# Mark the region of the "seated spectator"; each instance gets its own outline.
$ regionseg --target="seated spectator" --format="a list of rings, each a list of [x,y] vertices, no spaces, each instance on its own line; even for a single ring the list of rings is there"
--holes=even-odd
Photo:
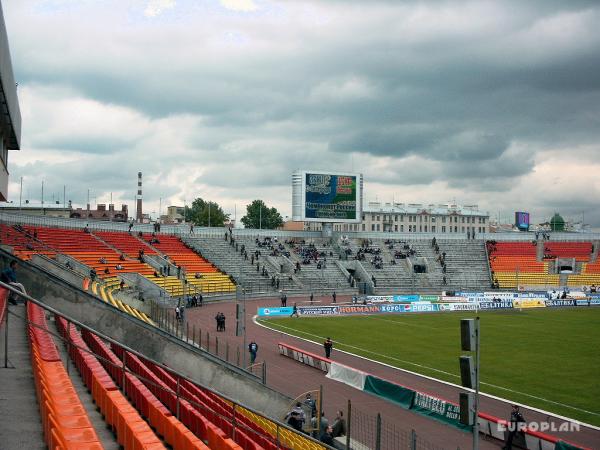
[[[103,257],[102,256],[99,260],[100,264],[106,264],[107,262],[105,258]]]
[[[17,261],[13,260],[9,263],[9,267],[3,270],[0,274],[0,281],[1,281],[19,290],[25,294],[27,294],[23,284],[17,282],[16,271]],[[9,297],[9,303],[16,305],[17,303],[13,293]]]
[[[333,436],[333,428],[330,426],[328,426],[325,431],[320,438],[320,441],[332,447],[337,448],[336,446],[336,442]]]
[[[124,254],[121,254],[119,258],[121,262],[122,261],[126,261],[124,260],[126,259]]]
[[[123,267],[120,263],[116,265],[115,268],[117,270],[123,270]]]
[[[110,274],[110,272],[107,266],[104,270],[104,274]]]

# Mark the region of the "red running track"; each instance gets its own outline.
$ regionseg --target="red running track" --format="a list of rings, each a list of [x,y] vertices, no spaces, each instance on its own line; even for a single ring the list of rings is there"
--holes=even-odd
[[[321,346],[256,325],[252,320],[259,306],[279,306],[279,299],[246,300],[246,311],[247,343],[254,339],[259,346],[257,361],[267,361],[267,385],[294,398],[309,390],[316,390],[322,384],[324,393],[324,410],[328,418],[332,419],[338,409],[346,411],[348,398],[352,401],[353,410],[375,417],[380,412],[384,423],[393,424],[397,430],[415,430],[417,435],[439,448],[454,449],[458,447],[465,449],[472,447],[472,435],[450,426],[396,406],[384,400],[358,390],[339,382],[328,379],[323,372],[279,355],[277,343],[284,342],[318,354],[324,353]],[[440,397],[456,402],[460,391],[457,387],[409,373],[355,356],[333,350],[332,359],[348,365],[420,391],[428,392]],[[242,339],[235,336],[235,302],[222,302],[189,309],[185,312],[189,324],[201,327],[203,334],[210,331],[212,343],[215,336],[219,336],[220,353],[224,356],[225,341],[233,349],[229,359],[233,360],[234,349],[239,345],[242,352]],[[557,432],[552,434],[566,440],[593,448],[600,448],[600,431],[583,426],[579,432]],[[480,411],[502,418],[510,416],[510,403],[481,396]],[[553,422],[558,427],[564,421],[522,407],[522,412],[528,421]],[[226,331],[217,333],[214,317],[219,310],[226,315]],[[503,446],[502,442],[481,437],[480,449],[497,449]],[[288,305],[307,301],[306,297],[288,298]],[[321,300],[327,304],[332,299],[328,296],[321,299],[315,297],[315,303]],[[347,302],[350,297],[338,296],[338,302]]]

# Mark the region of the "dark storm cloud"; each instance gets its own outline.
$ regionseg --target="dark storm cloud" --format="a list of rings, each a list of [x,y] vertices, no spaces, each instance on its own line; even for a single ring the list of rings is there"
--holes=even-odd
[[[5,7],[15,69],[20,86],[44,86],[104,105],[100,118],[121,110],[115,125],[94,133],[93,121],[61,132],[46,131],[43,113],[24,126],[24,140],[30,147],[87,156],[81,166],[100,175],[73,176],[73,185],[96,183],[104,189],[128,189],[123,179],[136,170],[155,171],[154,197],[165,192],[188,197],[183,186],[169,187],[174,181],[242,196],[253,189],[271,189],[277,198],[288,198],[290,172],[298,167],[337,170],[357,169],[384,188],[420,186],[440,181],[469,199],[475,188],[491,199],[534,176],[548,149],[586,147],[586,160],[594,162],[600,136],[600,7],[596,1],[398,1],[257,2],[258,9],[248,14],[221,9],[217,4],[180,1],[163,16],[143,18],[146,2],[80,3],[23,1],[8,0]],[[58,180],[65,163],[51,163],[26,169],[41,176],[51,171]],[[182,180],[182,163],[189,171],[189,180]],[[12,172],[26,173],[24,162]],[[28,101],[41,98],[35,89]]]

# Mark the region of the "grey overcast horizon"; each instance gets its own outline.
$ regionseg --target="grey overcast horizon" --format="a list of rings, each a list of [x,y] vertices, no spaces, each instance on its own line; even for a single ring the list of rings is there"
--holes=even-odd
[[[482,1],[220,0],[6,0],[2,1],[23,121],[22,150],[9,153],[9,200],[19,201],[19,179],[23,176],[23,197],[39,203],[43,179],[46,201],[62,200],[63,186],[76,206],[84,206],[89,188],[93,203],[126,203],[132,209],[139,170],[144,174],[144,209],[155,217],[169,205],[182,205],[198,197],[215,201],[239,220],[252,199],[262,199],[286,216],[291,215],[291,172],[297,168],[363,172],[365,180],[364,201],[477,204],[494,218],[511,221],[514,211],[530,211],[533,223],[548,220],[554,212],[600,229],[600,2],[579,0]]]

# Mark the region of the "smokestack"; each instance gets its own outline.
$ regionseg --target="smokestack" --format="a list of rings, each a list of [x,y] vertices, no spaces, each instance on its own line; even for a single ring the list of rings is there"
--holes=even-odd
[[[136,218],[139,223],[141,223],[143,214],[142,209],[142,172],[138,172],[138,181],[137,202],[137,216]]]

